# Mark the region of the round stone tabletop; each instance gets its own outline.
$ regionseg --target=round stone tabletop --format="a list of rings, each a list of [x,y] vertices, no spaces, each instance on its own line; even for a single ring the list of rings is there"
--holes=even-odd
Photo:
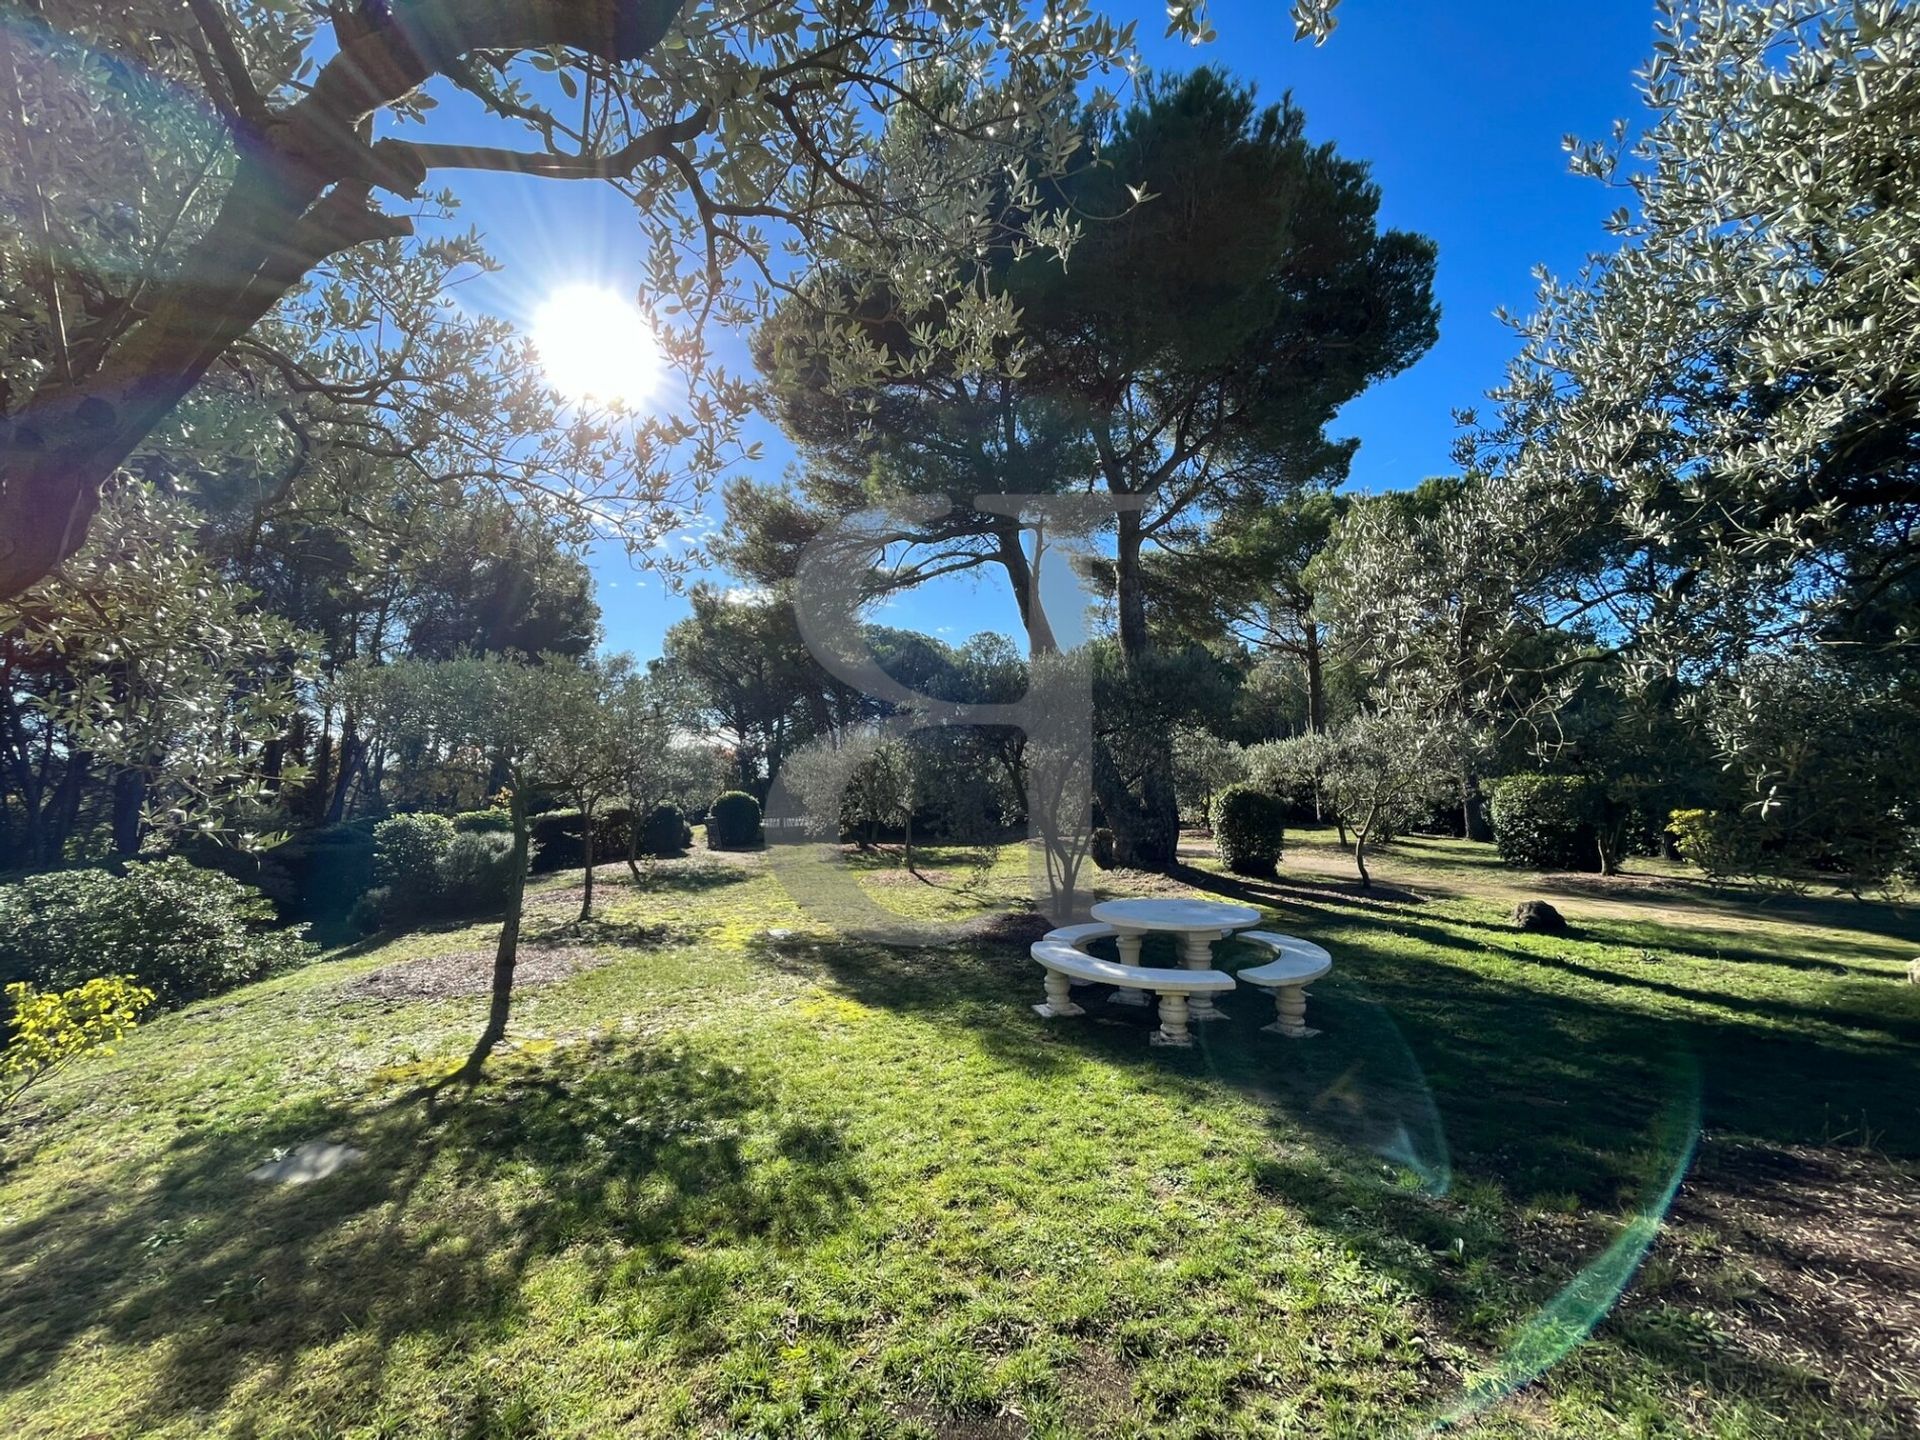
[[[1243,929],[1260,923],[1260,911],[1248,906],[1209,900],[1129,898],[1104,901],[1093,905],[1090,913],[1096,921],[1132,931],[1165,931],[1182,932]]]

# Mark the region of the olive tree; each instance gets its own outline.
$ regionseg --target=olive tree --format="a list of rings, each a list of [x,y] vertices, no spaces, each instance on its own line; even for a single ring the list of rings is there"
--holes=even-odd
[[[186,506],[132,480],[113,485],[88,545],[55,575],[0,606],[1,716],[7,722],[0,750],[8,768],[0,796],[17,795],[27,823],[29,860],[54,861],[89,773],[100,773],[109,792],[112,847],[121,855],[135,854],[150,835],[176,836],[189,831],[248,845],[258,840],[252,824],[296,771],[280,761],[279,743],[294,712],[312,641],[279,617],[256,610],[249,592],[224,578],[195,546],[196,518]]]
[[[1328,730],[1253,747],[1247,754],[1253,781],[1282,794],[1317,791],[1345,828],[1362,889],[1372,885],[1366,862],[1369,847],[1427,816],[1446,793],[1454,765],[1454,737],[1447,728],[1393,712],[1363,712]]]
[[[444,211],[452,201],[436,184],[462,170],[610,184],[634,204],[650,308],[692,393],[679,414],[638,422],[626,495],[650,514],[673,481],[705,473],[730,438],[747,394],[710,359],[704,325],[749,320],[786,284],[783,253],[868,269],[914,311],[940,302],[947,318],[926,348],[989,350],[1014,322],[1006,299],[956,282],[957,260],[1008,219],[1041,248],[1064,252],[1074,229],[1032,198],[1034,181],[1073,160],[1064,132],[1036,136],[1063,96],[1131,63],[1132,34],[1075,0],[1034,8],[1021,0],[814,0],[787,6],[747,0],[414,0],[401,4],[257,0],[49,0],[0,31],[0,106],[12,131],[0,165],[4,305],[0,305],[0,598],[20,593],[83,543],[104,482],[212,371],[246,348],[326,265],[398,264],[419,211]],[[883,196],[865,164],[872,127],[897,111],[916,113],[932,138],[920,176]],[[378,375],[335,382],[270,343],[251,358],[303,392],[407,385],[404,353]],[[490,131],[474,143],[435,137],[434,108],[447,96],[482,110]],[[1173,29],[1201,37],[1200,0],[1168,5]],[[459,242],[431,235],[412,250],[428,259]],[[611,495],[582,509],[620,528]],[[327,307],[350,306],[361,288],[350,277]]]
[[[559,789],[575,797],[604,796],[608,791],[602,675],[561,657],[546,657],[538,665],[494,655],[439,662],[408,660],[367,670],[354,677],[357,705],[383,730],[476,773],[505,776],[512,837],[509,892],[493,964],[488,1019],[462,1073],[473,1079],[506,1033],[510,1015],[530,843],[527,797],[536,788]]]
[[[1617,537],[1573,574],[1569,600],[1613,621],[1602,638],[1631,659],[1668,668],[1727,669],[1758,648],[1826,644],[1911,647],[1920,613],[1920,328],[1913,324],[1913,254],[1920,245],[1920,173],[1913,164],[1914,75],[1920,67],[1920,10],[1891,0],[1661,0],[1653,55],[1640,80],[1646,119],[1593,144],[1568,139],[1575,169],[1619,189],[1623,203],[1608,225],[1617,243],[1571,282],[1543,276],[1536,313],[1517,323],[1522,344],[1489,424],[1468,434],[1462,456],[1487,476],[1482,514],[1493,533],[1555,528],[1570,516]]]

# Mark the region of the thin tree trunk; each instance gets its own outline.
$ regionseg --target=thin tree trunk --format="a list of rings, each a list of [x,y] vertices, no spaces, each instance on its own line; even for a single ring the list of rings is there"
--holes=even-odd
[[[1162,871],[1176,863],[1179,827],[1176,788],[1173,781],[1170,742],[1150,747],[1151,758],[1141,778],[1138,805],[1122,806],[1117,815],[1101,797],[1116,838],[1116,854],[1131,852],[1133,865]],[[1121,509],[1117,516],[1116,595],[1120,652],[1128,673],[1135,673],[1150,651],[1141,556],[1144,538],[1138,509]]]
[[[1354,834],[1353,852],[1361,889],[1370,889],[1371,883],[1370,875],[1365,862],[1365,853],[1366,845],[1378,812],[1377,802],[1369,805],[1366,817],[1363,823]]]
[[[1041,567],[1029,560],[1021,540],[1021,530],[1016,522],[996,528],[997,559],[1006,572],[1033,655],[1057,653],[1057,641],[1046,614],[1038,582]],[[1036,541],[1036,554],[1041,553],[1042,546]]]
[[[1117,543],[1115,572],[1118,639],[1123,660],[1132,665],[1145,656],[1149,643],[1145,609],[1144,580],[1141,568],[1141,554],[1144,538],[1138,509],[1121,509],[1117,516]]]
[[[507,906],[493,966],[489,1012],[485,1028],[461,1070],[460,1077],[469,1081],[478,1080],[486,1061],[505,1035],[509,1022],[529,848],[529,829],[525,810],[524,787],[515,776],[510,801],[514,840],[511,855],[511,879]]]
[[[583,807],[581,812],[583,824],[582,840],[584,865],[583,872],[583,900],[579,918],[580,923],[591,918],[594,884],[594,821],[591,807]]]
[[[354,715],[349,713],[343,716],[339,743],[337,749],[337,773],[324,815],[324,823],[330,825],[341,823],[354,776],[364,756],[364,745],[359,739]]]

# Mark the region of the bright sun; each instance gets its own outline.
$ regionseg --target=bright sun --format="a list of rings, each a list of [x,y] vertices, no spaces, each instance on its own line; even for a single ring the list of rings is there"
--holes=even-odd
[[[567,399],[638,406],[651,394],[661,378],[663,364],[658,340],[637,306],[607,287],[579,284],[556,289],[541,305],[533,318],[532,337],[549,382]]]

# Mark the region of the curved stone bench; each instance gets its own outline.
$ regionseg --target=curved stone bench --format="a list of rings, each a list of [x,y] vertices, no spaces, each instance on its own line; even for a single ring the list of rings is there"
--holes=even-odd
[[[1278,1018],[1262,1030],[1292,1038],[1308,1038],[1321,1033],[1305,1024],[1306,985],[1330,973],[1332,958],[1325,949],[1312,943],[1278,933],[1254,930],[1240,932],[1235,938],[1266,946],[1275,956],[1274,960],[1238,972],[1237,980],[1272,990]]]
[[[1115,927],[1097,922],[1088,922],[1056,928],[1046,933],[1041,939],[1046,942],[1064,943],[1084,951],[1089,943],[1096,940],[1117,938],[1118,932]],[[1145,1005],[1145,999],[1130,992],[1123,992],[1124,1001],[1141,1007]],[[1091,983],[1083,980],[1070,980],[1069,984],[1080,985]]]
[[[1032,1008],[1044,1018],[1085,1014],[1071,999],[1070,987],[1074,982],[1107,984],[1126,991],[1154,991],[1159,997],[1160,1028],[1151,1037],[1154,1044],[1184,1046],[1192,1044],[1188,1023],[1188,995],[1232,990],[1236,983],[1232,976],[1217,970],[1166,969],[1123,965],[1090,956],[1066,942],[1041,940],[1030,947],[1030,956],[1044,967],[1046,1000]]]
[[[1118,937],[1117,927],[1096,922],[1089,922],[1056,928],[1046,933],[1041,939],[1046,943],[1064,943],[1083,949],[1087,943],[1098,939]]]

